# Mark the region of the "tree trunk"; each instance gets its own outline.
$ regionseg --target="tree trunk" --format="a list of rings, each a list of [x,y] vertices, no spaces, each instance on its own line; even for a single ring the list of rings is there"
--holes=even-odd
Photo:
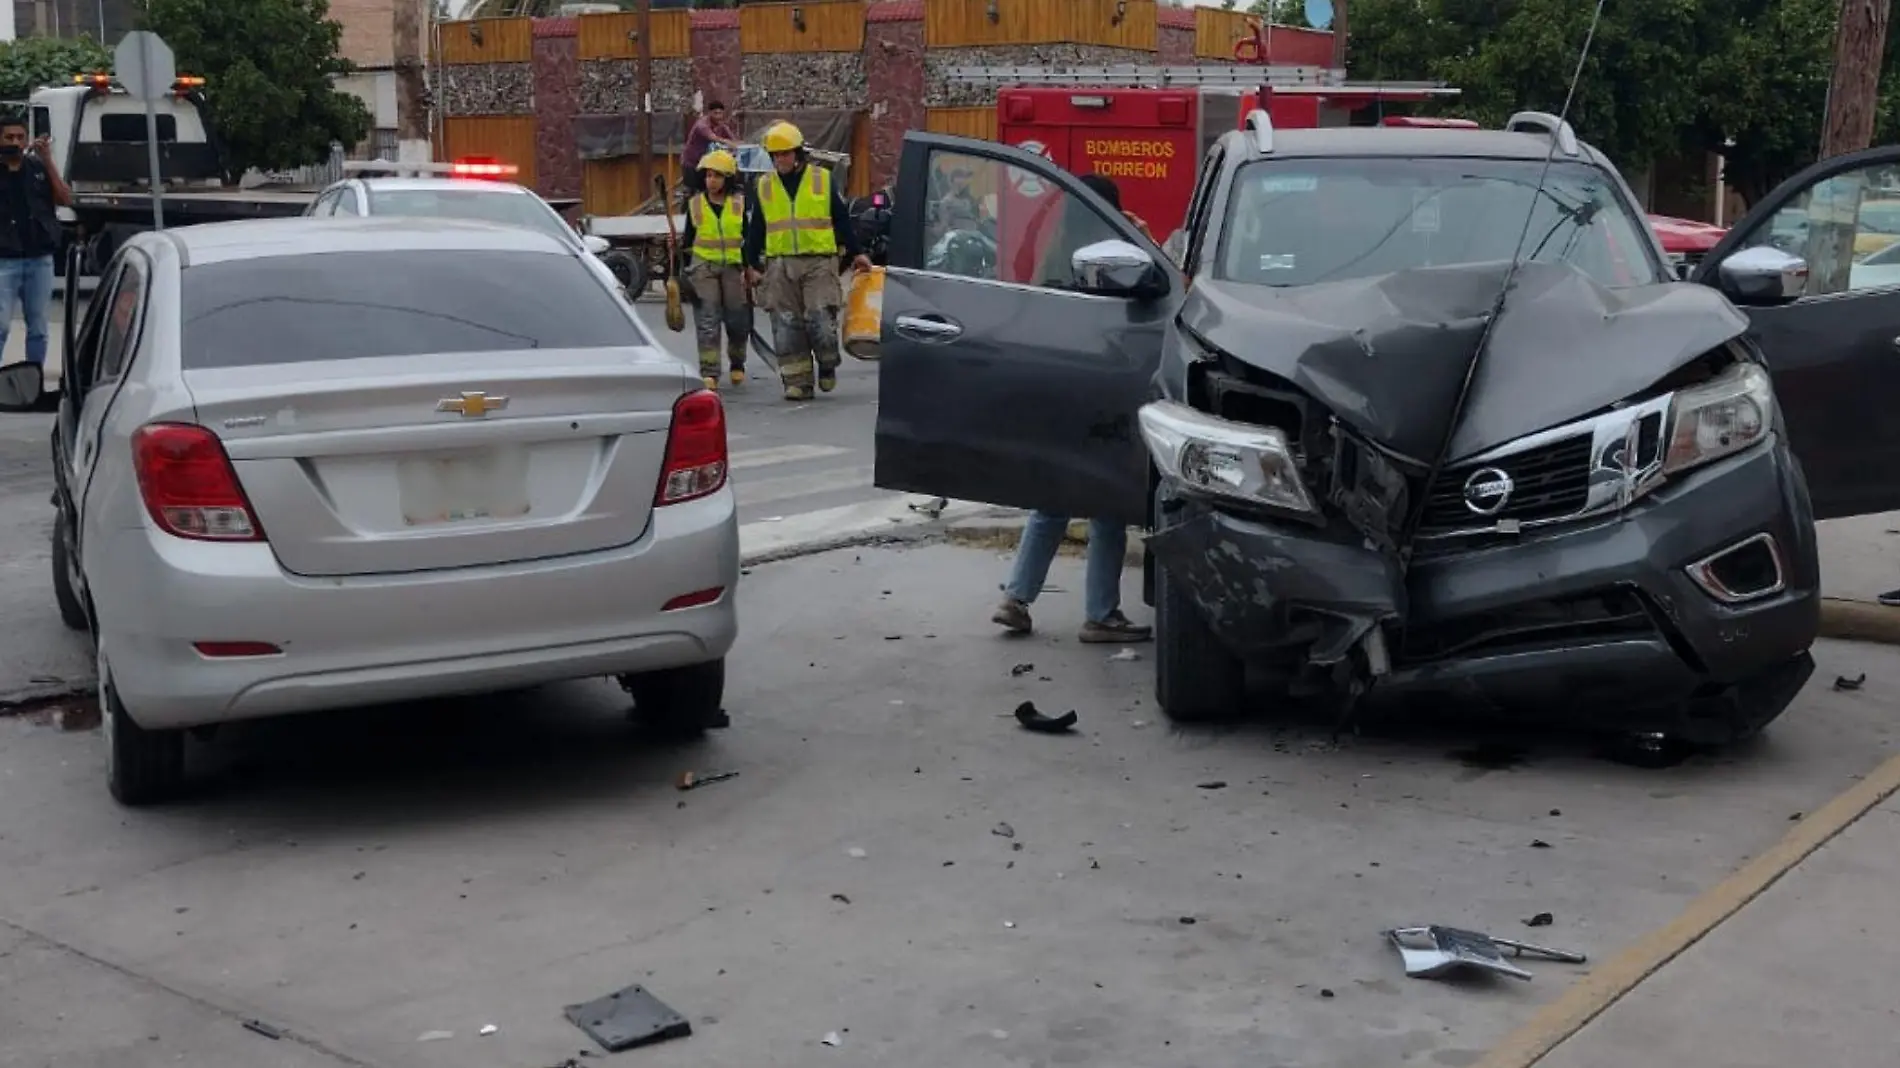
[[[433,156],[432,150],[423,39],[424,6],[429,0],[396,0],[393,15],[393,42],[396,89],[398,160],[402,162],[428,162]]]
[[[1865,149],[1871,143],[1875,126],[1878,86],[1889,19],[1889,0],[1841,0],[1834,61],[1820,156],[1825,159]],[[1826,188],[1817,188],[1810,202],[1806,257],[1810,272],[1808,292],[1818,294],[1845,291],[1852,265],[1863,174],[1851,171],[1825,183]]]

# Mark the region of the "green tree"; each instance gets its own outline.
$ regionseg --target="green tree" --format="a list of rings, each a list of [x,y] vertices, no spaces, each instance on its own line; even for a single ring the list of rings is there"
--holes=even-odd
[[[179,69],[206,77],[209,109],[225,148],[227,178],[233,180],[250,168],[281,169],[317,163],[327,158],[332,141],[354,146],[372,129],[370,112],[357,97],[334,89],[333,79],[355,69],[337,54],[342,27],[328,16],[329,0],[146,0],[145,25],[162,36],[175,52]]]
[[[112,63],[110,52],[87,37],[73,38],[32,37],[0,44],[0,100],[25,101],[33,89],[52,84],[69,84],[75,74],[109,70]]]

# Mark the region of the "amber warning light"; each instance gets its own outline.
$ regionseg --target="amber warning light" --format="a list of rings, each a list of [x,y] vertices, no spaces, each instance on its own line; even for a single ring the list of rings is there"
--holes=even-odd
[[[88,86],[96,92],[108,92],[115,86],[114,76],[109,72],[80,73],[74,76],[74,84]],[[177,76],[172,86],[173,93],[182,96],[204,88],[205,80],[202,76]]]
[[[453,162],[451,166],[451,174],[456,177],[477,178],[513,177],[518,174],[518,169],[515,165],[502,163],[491,157],[464,157]]]

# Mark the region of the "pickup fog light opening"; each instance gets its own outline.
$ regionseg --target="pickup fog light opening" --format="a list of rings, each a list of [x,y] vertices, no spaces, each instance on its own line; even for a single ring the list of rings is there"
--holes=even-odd
[[[1785,572],[1778,540],[1771,534],[1765,532],[1749,537],[1688,566],[1685,570],[1696,584],[1707,594],[1724,604],[1739,604],[1764,598],[1781,592],[1785,587]]]
[[[1301,479],[1285,433],[1276,428],[1238,423],[1212,416],[1173,401],[1156,401],[1140,408],[1139,425],[1149,452],[1162,474],[1190,491],[1297,513],[1313,514],[1317,510]]]
[[[1672,400],[1669,417],[1669,434],[1663,470],[1667,475],[1706,464],[1749,448],[1766,437],[1773,403],[1773,388],[1767,372],[1753,362],[1738,363],[1709,382],[1679,391]]]

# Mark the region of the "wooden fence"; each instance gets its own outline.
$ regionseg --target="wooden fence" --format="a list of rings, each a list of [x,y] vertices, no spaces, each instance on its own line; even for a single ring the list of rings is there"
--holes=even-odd
[[[742,51],[746,53],[856,52],[862,51],[865,35],[865,5],[859,0],[821,0],[821,2],[748,4],[739,8]]]
[[[676,155],[655,155],[651,172],[643,169],[637,156],[583,162],[582,171],[583,212],[600,215],[624,214],[638,208],[654,194],[651,175],[664,174],[670,189],[681,179],[680,158]],[[852,164],[845,191],[851,198],[871,193],[870,126],[868,115],[861,113],[856,118],[850,152]]]
[[[439,25],[438,40],[439,57],[442,63],[452,65],[531,62],[533,53],[533,20],[526,18],[497,18],[443,23]]]
[[[639,55],[639,15],[635,12],[580,15],[577,20],[577,52],[580,59],[637,59]],[[650,11],[652,58],[682,58],[692,56],[690,12],[686,10]]]
[[[470,116],[446,118],[443,123],[443,158],[451,160],[471,156],[486,156],[519,167],[517,182],[531,188],[535,185],[536,120],[534,116]]]
[[[1156,3],[1152,0],[925,0],[926,45],[933,48],[1023,44],[1069,43],[1149,50],[1157,49]],[[989,17],[993,6],[995,18]]]
[[[988,140],[996,140],[998,136],[998,121],[996,107],[991,105],[972,107],[937,107],[927,109],[926,126],[927,131]]]

